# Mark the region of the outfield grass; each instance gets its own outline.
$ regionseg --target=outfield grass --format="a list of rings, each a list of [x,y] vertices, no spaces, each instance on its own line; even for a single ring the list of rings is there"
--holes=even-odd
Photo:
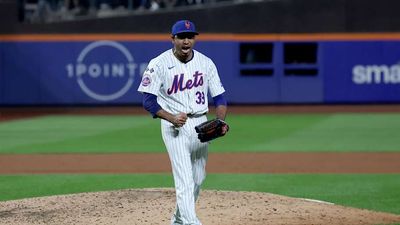
[[[316,199],[331,202],[337,204],[378,211],[382,211],[400,214],[400,188],[400,174],[382,175],[371,174],[367,175],[353,174],[340,175],[334,174],[325,175],[319,174],[279,174],[275,175],[263,174],[210,174],[204,184],[203,188],[208,189],[240,191],[253,191],[273,193],[294,197]],[[166,174],[127,174],[105,175],[59,175],[18,175],[0,176],[0,200],[7,200],[41,196],[122,189],[131,188],[162,187],[173,187],[172,175]]]
[[[223,138],[215,141],[210,146],[210,151],[217,152],[241,152],[245,151],[262,152],[266,151],[273,152],[299,152],[314,151],[318,152],[331,151],[337,152],[366,151],[380,151],[391,152],[400,151],[400,114],[315,114],[295,115],[291,114],[279,115],[268,115],[230,115],[227,119],[231,126],[229,134]],[[38,118],[5,122],[0,123],[0,153],[80,153],[145,152],[165,152],[161,138],[159,120],[155,120],[147,116],[47,116]]]

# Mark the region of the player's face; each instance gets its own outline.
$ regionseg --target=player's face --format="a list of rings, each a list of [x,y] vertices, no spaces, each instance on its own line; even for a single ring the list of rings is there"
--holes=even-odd
[[[191,33],[180,33],[182,34],[178,34],[173,37],[172,38],[172,43],[174,44],[175,54],[181,61],[185,61],[191,59],[193,52],[192,54],[193,47],[195,43],[195,34]]]

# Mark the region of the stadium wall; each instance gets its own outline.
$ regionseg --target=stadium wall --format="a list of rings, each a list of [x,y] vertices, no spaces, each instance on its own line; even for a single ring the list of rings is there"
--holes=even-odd
[[[200,34],[197,49],[212,58],[218,66],[220,75],[227,90],[227,96],[230,103],[243,104],[316,103],[393,103],[400,102],[400,67],[398,63],[400,58],[400,33],[382,33],[378,34],[333,34],[265,35],[246,34],[242,35],[224,34]],[[16,35],[2,36],[0,44],[0,104],[5,105],[38,105],[113,104],[141,104],[141,96],[136,90],[140,84],[141,76],[151,58],[171,47],[168,34],[134,34],[122,35],[105,34],[101,35]]]

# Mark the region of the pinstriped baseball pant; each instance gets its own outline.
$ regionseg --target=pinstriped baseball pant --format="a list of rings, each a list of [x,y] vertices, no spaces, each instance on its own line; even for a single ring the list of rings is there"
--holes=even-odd
[[[197,199],[200,191],[200,187],[205,178],[206,174],[205,168],[208,155],[208,143],[201,143],[198,139],[194,127],[208,119],[205,115],[197,118],[189,118],[184,126],[180,128],[174,128],[172,124],[167,121],[163,120],[161,126],[162,136],[168,152],[171,163],[175,186],[176,194],[176,200],[177,206],[176,211],[171,220],[171,224],[196,225],[201,225],[201,224],[196,215],[195,208],[195,202]]]

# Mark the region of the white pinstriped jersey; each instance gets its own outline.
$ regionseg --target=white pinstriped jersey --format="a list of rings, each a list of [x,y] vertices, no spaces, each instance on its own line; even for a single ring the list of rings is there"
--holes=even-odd
[[[209,90],[212,98],[225,92],[224,88],[220,80],[217,69],[212,60],[200,52],[193,50],[193,59],[186,63],[183,63],[174,56],[172,48],[164,52],[157,57],[151,60],[142,77],[142,81],[137,91],[150,93],[158,96],[157,101],[160,106],[169,113],[175,114],[182,112],[189,114],[200,114],[208,112],[208,102],[207,95]]]

